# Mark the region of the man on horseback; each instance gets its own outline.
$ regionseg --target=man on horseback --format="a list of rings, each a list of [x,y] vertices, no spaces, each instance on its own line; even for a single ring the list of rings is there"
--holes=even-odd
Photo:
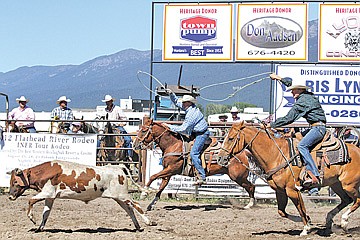
[[[105,99],[101,101],[106,103],[106,107],[105,110],[107,116],[107,120],[127,120],[127,118],[124,113],[122,109],[118,106],[117,106],[113,103],[115,99],[110,95],[105,95]],[[124,141],[123,147],[125,148],[129,148],[126,152],[127,157],[129,161],[132,161],[132,157],[133,153],[132,150],[131,137],[129,136],[124,135],[123,137]],[[118,122],[114,123],[115,127],[119,130],[121,134],[127,134],[127,132],[124,127],[126,123],[121,122]]]
[[[170,98],[173,103],[177,106],[184,110],[186,114],[184,122],[180,126],[172,125],[168,125],[172,131],[188,135],[191,135],[195,137],[194,143],[191,149],[190,156],[193,163],[200,175],[202,179],[198,179],[195,183],[197,185],[201,185],[206,183],[206,176],[204,168],[202,166],[200,158],[201,151],[204,146],[205,142],[209,137],[210,133],[208,130],[208,125],[203,115],[200,110],[196,106],[196,100],[193,96],[189,95],[184,95],[181,99],[176,96],[172,91],[167,89],[166,91],[170,94]]]
[[[269,123],[266,127],[277,128],[290,124],[302,117],[305,118],[310,125],[310,129],[298,144],[298,150],[303,159],[310,178],[303,182],[304,187],[308,187],[315,186],[320,184],[319,173],[318,169],[310,153],[312,147],[323,139],[326,132],[326,117],[324,111],[321,106],[319,100],[315,97],[313,93],[307,91],[309,87],[302,85],[296,85],[292,86],[292,78],[283,78],[271,73],[270,78],[274,80],[278,80],[288,87],[287,91],[291,91],[295,102],[291,109],[289,111],[286,116],[278,118],[273,122]]]
[[[23,96],[19,97],[21,98],[16,98],[16,100],[19,104],[19,107],[13,109],[9,114],[9,120],[16,120],[16,123],[15,123],[18,128],[22,128],[26,129],[29,133],[36,133],[36,130],[34,126],[34,122],[32,121],[20,121],[23,120],[35,120],[35,116],[34,112],[31,108],[26,105],[29,101],[29,99],[27,99]]]
[[[72,120],[74,119],[72,109],[71,109],[68,107],[67,106],[70,101],[71,103],[71,100],[66,98],[66,96],[61,96],[56,102],[59,106],[53,109],[50,115],[51,119],[60,120]],[[65,124],[64,122],[64,128],[68,131],[70,127],[70,123],[66,122]]]

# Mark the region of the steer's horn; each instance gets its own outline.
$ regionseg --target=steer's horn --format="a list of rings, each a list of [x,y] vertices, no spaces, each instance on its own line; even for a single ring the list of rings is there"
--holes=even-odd
[[[12,171],[10,171],[6,172],[7,175],[11,175],[12,173]]]
[[[15,171],[14,169],[16,176],[17,174],[17,176],[22,174],[23,173],[21,169],[17,168],[15,168]]]

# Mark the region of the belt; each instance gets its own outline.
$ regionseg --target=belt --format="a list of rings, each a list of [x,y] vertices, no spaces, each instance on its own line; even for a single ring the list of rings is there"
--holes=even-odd
[[[201,135],[207,132],[207,130],[200,132],[194,132],[191,134],[197,135],[195,136]]]
[[[325,123],[324,123],[320,121],[321,122],[317,122],[310,124],[312,127],[317,126],[325,126]]]

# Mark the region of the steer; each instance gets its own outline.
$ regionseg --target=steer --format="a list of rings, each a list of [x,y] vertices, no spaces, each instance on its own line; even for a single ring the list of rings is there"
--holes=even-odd
[[[142,218],[147,225],[155,225],[148,218],[138,203],[132,200],[128,192],[128,188],[127,177],[123,171],[123,167],[118,165],[95,167],[70,162],[54,160],[23,170],[15,169],[8,173],[11,174],[9,197],[10,200],[15,200],[20,196],[28,189],[33,189],[39,192],[29,200],[29,205],[27,215],[34,224],[36,224],[32,211],[34,204],[45,199],[45,204],[42,217],[42,221],[39,227],[36,231],[43,231],[53,205],[55,198],[72,199],[80,200],[86,203],[100,197],[114,199],[127,213],[131,218],[138,232],[142,230],[134,214],[134,209]]]

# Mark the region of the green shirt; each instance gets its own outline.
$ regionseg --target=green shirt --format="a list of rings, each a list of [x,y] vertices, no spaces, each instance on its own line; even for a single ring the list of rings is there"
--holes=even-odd
[[[290,124],[302,117],[306,119],[309,124],[312,124],[316,122],[321,122],[326,123],[326,118],[324,110],[323,110],[317,97],[313,93],[305,91],[306,92],[301,93],[291,109],[289,111],[286,116],[278,118],[275,122],[271,122],[270,125],[273,128],[275,128]]]

